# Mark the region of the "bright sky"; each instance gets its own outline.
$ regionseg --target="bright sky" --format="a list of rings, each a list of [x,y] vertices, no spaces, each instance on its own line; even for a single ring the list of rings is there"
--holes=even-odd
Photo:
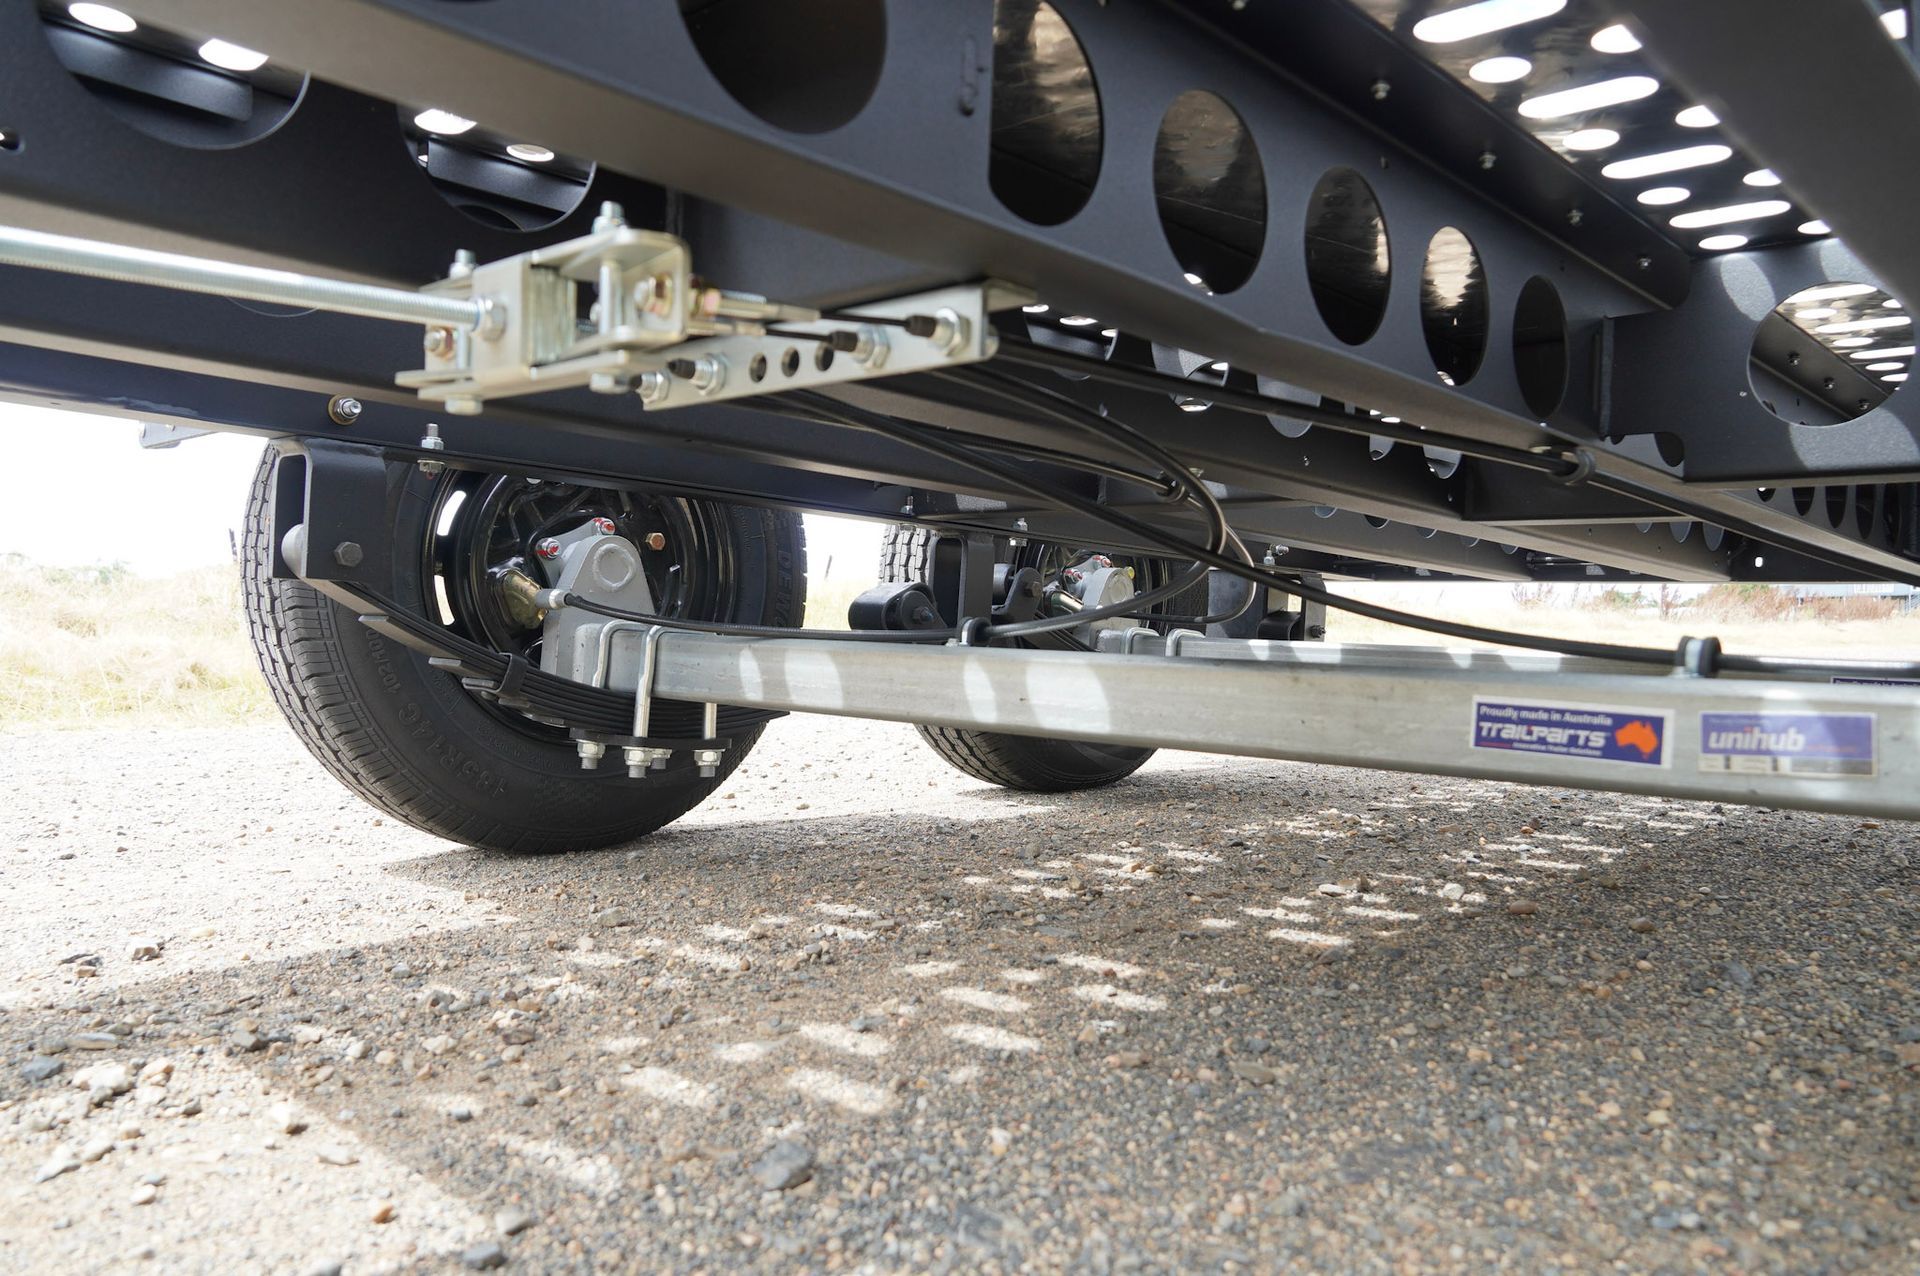
[[[38,564],[76,567],[120,561],[139,574],[157,576],[230,560],[230,536],[238,537],[248,488],[263,445],[260,439],[228,433],[195,438],[168,449],[148,450],[138,447],[139,425],[133,421],[0,403],[0,472],[13,476],[7,496],[0,500],[0,554],[19,552]],[[816,580],[858,578],[871,582],[878,559],[880,524],[807,514],[810,576]]]

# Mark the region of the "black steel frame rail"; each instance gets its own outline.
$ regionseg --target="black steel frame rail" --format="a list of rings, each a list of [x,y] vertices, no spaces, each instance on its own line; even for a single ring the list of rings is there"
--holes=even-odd
[[[1542,230],[1547,220],[1512,190],[1386,136],[1379,126],[1406,120],[1288,76],[1253,48],[1275,33],[1217,7],[1058,1],[1104,88],[1105,162],[1088,207],[1062,226],[1035,226],[999,205],[986,182],[992,0],[887,3],[886,57],[872,99],[844,126],[822,133],[786,133],[749,113],[710,72],[688,36],[677,0],[490,0],[486,5],[424,0],[147,0],[141,18],[293,53],[316,75],[287,123],[251,145],[212,152],[159,143],[108,112],[52,57],[32,0],[0,0],[0,124],[23,144],[0,154],[0,216],[30,224],[416,283],[439,273],[453,245],[495,256],[579,232],[584,210],[534,236],[481,227],[431,190],[400,140],[393,101],[446,107],[601,164],[586,204],[605,196],[694,236],[697,261],[726,263],[727,283],[824,300],[852,300],[953,278],[1004,277],[1131,332],[1232,362],[1237,375],[1270,377],[1466,437],[1523,446],[1576,443],[1592,451],[1599,473],[1653,493],[1681,493],[1713,521],[1751,533],[1755,546],[1667,545],[1616,507],[1569,537],[1565,489],[1543,482],[1506,483],[1499,506],[1473,504],[1480,466],[1429,488],[1356,450],[1314,431],[1302,447],[1138,404],[1150,426],[1219,459],[1221,481],[1470,541],[1470,532],[1564,558],[1659,574],[1743,575],[1796,546],[1833,572],[1920,579],[1888,512],[1920,470],[1904,395],[1854,424],[1809,434],[1771,418],[1748,394],[1744,350],[1756,318],[1802,279],[1882,280],[1836,243],[1724,257],[1690,267],[1652,230],[1629,269],[1619,247],[1635,232],[1607,215],[1583,225],[1604,244]],[[8,339],[154,363],[195,351],[181,366],[399,403],[385,377],[417,360],[404,343],[238,315],[183,337],[173,304],[7,274],[0,295]],[[1269,224],[1257,269],[1244,287],[1216,297],[1186,284],[1156,220],[1150,154],[1165,104],[1196,85],[1221,93],[1242,116],[1263,158]],[[1311,303],[1301,248],[1307,190],[1339,166],[1364,174],[1385,208],[1396,263],[1382,328],[1357,347],[1333,337]],[[756,432],[743,410],[637,423],[633,406],[575,397],[505,410],[504,419],[704,449],[779,469],[866,475],[838,437],[792,423]],[[1418,264],[1428,238],[1446,225],[1469,233],[1492,281],[1490,351],[1481,372],[1461,388],[1438,383],[1420,326]],[[1564,391],[1548,413],[1526,407],[1512,355],[1517,294],[1532,278],[1549,281],[1565,314]],[[1454,110],[1460,87],[1408,69],[1395,88]],[[1339,30],[1340,0],[1298,0],[1302,32]],[[82,383],[35,392],[97,403],[113,391]],[[736,486],[800,504],[771,472]],[[1404,68],[1406,51],[1372,32],[1370,54]],[[945,474],[925,491],[980,491]],[[833,508],[885,512],[842,491]],[[1470,574],[1472,554],[1439,556]]]

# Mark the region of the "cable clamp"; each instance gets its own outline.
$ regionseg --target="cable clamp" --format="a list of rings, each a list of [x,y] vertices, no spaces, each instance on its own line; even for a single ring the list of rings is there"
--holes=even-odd
[[[1584,483],[1592,477],[1596,464],[1595,458],[1591,452],[1583,448],[1573,449],[1571,456],[1562,453],[1559,459],[1570,461],[1571,469],[1563,474],[1548,475],[1551,481],[1564,486],[1576,486]]]
[[[533,666],[519,653],[509,655],[506,669],[493,689],[493,697],[502,707],[524,710],[532,708],[531,702],[522,692],[522,685]]]
[[[1715,677],[1718,672],[1719,659],[1722,653],[1722,644],[1717,637],[1699,638],[1685,637],[1680,641],[1675,654],[1675,665],[1689,675],[1697,677]]]

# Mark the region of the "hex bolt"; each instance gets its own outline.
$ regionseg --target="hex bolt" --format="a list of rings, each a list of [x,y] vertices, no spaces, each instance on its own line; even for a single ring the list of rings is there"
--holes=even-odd
[[[592,770],[597,768],[606,751],[604,745],[596,741],[582,739],[577,742],[577,753],[580,759],[582,769]]]
[[[671,396],[671,382],[668,374],[660,371],[648,371],[640,374],[635,386],[636,392],[644,404],[652,406],[662,403]]]
[[[623,206],[618,203],[607,200],[600,205],[599,212],[593,223],[593,232],[597,234],[623,229],[626,225]]]
[[[660,551],[665,549],[667,544],[667,538],[663,532],[655,531],[647,534],[644,543],[647,548],[654,551]]]
[[[357,542],[344,541],[337,544],[333,550],[333,558],[340,567],[353,568],[359,566],[363,560],[363,549]]]
[[[636,310],[664,318],[672,313],[675,288],[673,275],[662,273],[644,278],[635,283],[632,294]]]
[[[438,423],[429,423],[426,427],[426,431],[418,444],[421,449],[432,452],[445,451],[445,442],[441,439]],[[445,462],[434,459],[423,458],[416,463],[421,473],[429,475],[437,475],[445,469]]]
[[[605,516],[596,516],[591,520],[592,524],[602,536],[611,536],[616,534],[618,529],[613,519]]]
[[[364,412],[363,404],[356,398],[345,396],[335,396],[329,400],[327,411],[331,420],[342,426],[352,426]]]
[[[426,329],[423,341],[424,352],[431,358],[447,358],[453,353],[455,345],[455,335],[450,328],[442,326],[433,326]]]
[[[725,359],[717,355],[705,355],[691,361],[692,367],[686,374],[686,378],[702,396],[711,394],[724,387],[727,379],[727,365]]]
[[[534,547],[537,556],[546,560],[552,560],[558,557],[562,551],[562,546],[557,539],[549,537],[541,540]]]

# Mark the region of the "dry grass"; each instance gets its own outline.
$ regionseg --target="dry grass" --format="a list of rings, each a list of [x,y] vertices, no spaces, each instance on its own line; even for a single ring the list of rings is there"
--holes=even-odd
[[[121,726],[210,726],[278,720],[245,636],[235,567],[206,568],[165,579],[138,578],[114,567],[72,570],[38,567],[13,556],[0,558],[0,590],[8,600],[0,612],[0,730]],[[1487,627],[1645,645],[1671,646],[1684,635],[1718,634],[1732,651],[1920,658],[1920,614],[1900,615],[1884,600],[1839,597],[1795,606],[1782,590],[1733,585],[1716,589],[1660,618],[1658,609],[1622,596],[1523,598],[1491,591],[1428,606],[1390,598],[1381,601]],[[869,582],[845,577],[810,582],[806,622],[812,628],[845,628],[847,605]],[[1342,642],[1435,644],[1430,635],[1351,616],[1335,615],[1329,637]]]
[[[7,600],[0,612],[0,730],[113,725],[198,726],[271,721],[277,716],[254,662],[241,613],[237,567],[206,568],[164,579],[141,579],[113,567],[72,570],[36,567],[14,557],[0,561],[0,591]]]

